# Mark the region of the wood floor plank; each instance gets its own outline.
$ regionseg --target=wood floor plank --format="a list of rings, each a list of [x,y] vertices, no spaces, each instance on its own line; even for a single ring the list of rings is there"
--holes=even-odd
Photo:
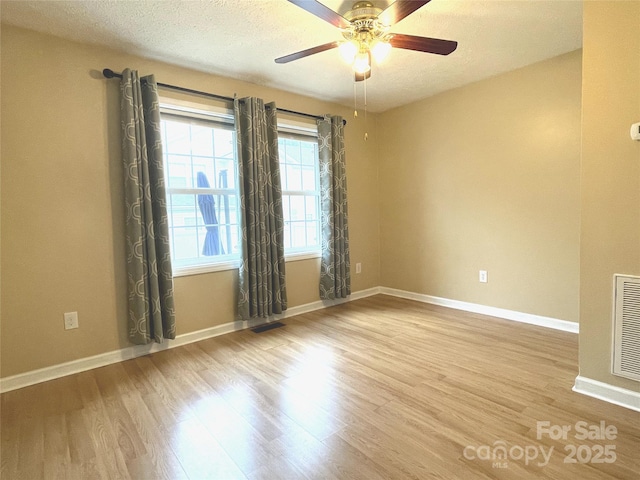
[[[640,413],[570,391],[578,371],[577,335],[382,295],[372,297],[285,319],[285,326],[260,333],[244,330],[6,393],[0,397],[0,477],[10,479],[132,479],[346,479],[532,479],[637,480],[640,467]],[[617,428],[618,434],[614,440],[538,437],[538,421],[556,425],[598,425],[602,421]],[[608,444],[617,455],[614,463],[596,463],[583,459]],[[583,461],[572,464],[564,462],[572,445],[582,449]],[[507,459],[491,457],[491,449],[502,446],[510,450]]]
[[[43,478],[44,472],[44,425],[42,416],[25,417],[21,422],[18,440],[18,457],[17,472],[19,477],[32,478]]]
[[[146,395],[142,398],[148,398],[159,399],[155,405],[161,412],[163,420],[173,424],[192,418],[193,414],[189,407],[188,403],[181,396],[179,390],[176,390],[169,379],[156,367],[150,356],[146,356],[133,360],[144,373],[156,393],[151,395]]]
[[[90,438],[93,450],[97,452],[112,451],[117,450],[119,447],[113,425],[105,407],[104,401],[92,371],[78,374],[77,388],[83,405],[83,409],[81,413]]]
[[[49,474],[46,472],[55,472],[59,471],[59,466],[70,463],[71,457],[70,458],[69,443],[65,414],[50,415],[44,419],[44,465],[45,477],[60,476],[57,474]]]
[[[267,448],[268,442],[255,428],[238,413],[218,394],[212,394],[207,398],[201,400],[195,408],[196,417],[209,433],[224,450],[227,454],[242,471],[246,476],[261,469],[262,466],[268,462],[271,455]]]
[[[281,456],[271,456],[266,461],[259,469],[251,473],[248,477],[251,480],[291,479],[305,480],[311,478],[303,473],[303,471]]]
[[[122,396],[123,405],[129,414],[136,432],[146,451],[125,459],[126,471],[132,479],[148,477],[172,479],[184,479],[188,478],[184,470],[169,445],[164,439],[172,433],[172,427],[168,428],[158,420],[147,407],[142,398],[137,395]]]
[[[220,372],[212,371],[205,371],[200,373],[204,380],[210,384],[215,385],[216,392],[240,415],[266,440],[272,440],[281,436],[283,432],[289,429],[289,424],[282,421],[278,418],[271,415],[271,411],[263,406],[259,399],[255,399],[249,384],[242,383],[234,379],[226,385],[221,385]]]
[[[84,419],[82,411],[73,411],[65,413],[66,425],[66,429],[68,433],[68,441],[70,461],[77,464],[83,464],[96,457],[96,452],[92,444],[91,437]]]
[[[18,442],[20,425],[20,410],[18,402],[20,396],[20,391],[14,391],[3,394],[0,398],[0,478],[16,478],[18,474],[19,446]]]
[[[110,397],[105,399],[105,407],[113,428],[120,451],[126,461],[146,454],[147,451],[133,420],[123,401],[127,396],[120,396]],[[85,442],[84,445],[90,444]]]
[[[197,420],[193,418],[178,424],[168,441],[186,473],[190,479],[246,479],[246,477],[224,450]]]
[[[328,447],[322,442],[300,427],[293,423],[289,427],[285,434],[274,440],[269,445],[270,451],[275,455],[280,456],[293,465],[306,477],[315,480],[325,479],[332,480],[339,480],[340,477],[336,475],[327,461],[328,455]]]

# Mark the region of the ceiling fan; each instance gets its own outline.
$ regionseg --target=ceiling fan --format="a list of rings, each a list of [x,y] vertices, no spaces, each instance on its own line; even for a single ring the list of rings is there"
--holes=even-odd
[[[350,10],[341,15],[316,0],[287,0],[290,2],[340,29],[344,40],[331,42],[274,59],[276,63],[283,64],[331,49],[338,48],[344,59],[353,66],[356,81],[361,81],[371,76],[371,56],[379,62],[388,54],[392,47],[442,55],[448,55],[457,48],[457,42],[454,41],[387,32],[392,26],[429,2],[431,0],[397,0],[384,10],[375,6],[369,1],[356,1]]]

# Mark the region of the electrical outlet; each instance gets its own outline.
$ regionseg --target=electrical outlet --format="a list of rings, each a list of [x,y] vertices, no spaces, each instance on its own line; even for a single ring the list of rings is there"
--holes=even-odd
[[[79,327],[78,320],[78,316],[77,312],[66,312],[68,313],[64,313],[64,322],[65,330],[74,329],[78,328]]]
[[[479,282],[483,283],[487,283],[488,281],[488,272],[484,270],[480,270],[479,273]]]
[[[362,267],[361,263],[356,263],[356,274],[360,274],[362,270]]]

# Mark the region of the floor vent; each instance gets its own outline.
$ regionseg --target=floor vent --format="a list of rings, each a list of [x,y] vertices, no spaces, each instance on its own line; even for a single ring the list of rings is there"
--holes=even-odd
[[[640,381],[640,277],[620,275],[614,275],[615,298],[614,321],[614,349],[613,374]]]
[[[251,329],[254,333],[260,333],[280,327],[286,326],[285,325],[285,324],[281,322],[277,321],[273,322],[262,325]]]

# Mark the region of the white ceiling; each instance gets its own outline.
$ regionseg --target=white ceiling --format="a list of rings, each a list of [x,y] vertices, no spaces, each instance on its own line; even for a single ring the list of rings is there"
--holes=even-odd
[[[354,88],[350,68],[341,61],[337,50],[331,50],[283,65],[274,64],[274,59],[293,52],[340,39],[340,30],[284,0],[230,0],[196,1],[172,0],[134,0],[14,1],[2,0],[0,10],[2,22],[86,43],[98,44],[161,61],[286,90],[347,105],[352,105]],[[382,65],[373,67],[372,76],[367,82],[368,108],[372,111],[382,111],[453,88],[580,48],[582,44],[582,0],[433,0],[393,27],[390,31],[459,41],[457,50],[448,56],[444,56],[394,49]],[[341,13],[350,9],[352,0],[321,0],[325,5]],[[384,7],[392,2],[388,0],[372,0],[375,5]],[[97,69],[112,67],[108,65],[96,65]],[[212,92],[223,95],[231,92]]]

